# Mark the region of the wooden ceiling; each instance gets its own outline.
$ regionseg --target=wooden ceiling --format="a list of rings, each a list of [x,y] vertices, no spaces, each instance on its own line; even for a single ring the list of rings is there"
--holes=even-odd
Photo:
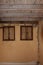
[[[43,0],[0,0],[0,21],[36,21],[43,20]]]

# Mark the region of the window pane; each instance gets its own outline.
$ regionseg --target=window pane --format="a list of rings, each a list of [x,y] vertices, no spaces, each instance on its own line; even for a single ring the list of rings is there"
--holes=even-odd
[[[15,32],[14,34],[14,28],[12,27],[13,28],[9,28],[10,38],[12,40],[14,40],[14,36]]]
[[[15,38],[15,28],[12,26],[5,26],[7,27],[3,27],[3,40],[6,41],[13,41]]]
[[[21,26],[21,39],[24,40],[32,40],[33,36],[32,38],[33,34],[33,30],[32,26]]]
[[[28,27],[27,30],[27,39],[32,39],[32,34],[31,29],[32,31],[31,27]]]
[[[26,34],[24,33],[22,33],[22,39],[26,39]]]
[[[22,39],[26,39],[26,36],[25,27],[22,27]]]
[[[8,39],[8,28],[6,28],[8,27],[4,28],[4,40],[7,39]]]

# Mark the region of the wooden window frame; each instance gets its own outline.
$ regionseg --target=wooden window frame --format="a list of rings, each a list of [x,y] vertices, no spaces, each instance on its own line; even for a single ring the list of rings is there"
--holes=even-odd
[[[23,41],[28,40],[33,40],[33,26],[20,26],[20,40],[25,40]],[[31,39],[22,39],[22,27],[30,27],[31,29]]]
[[[3,41],[14,41],[15,39],[15,26],[4,26],[3,29]],[[14,28],[14,39],[10,39],[10,35],[9,30],[10,28]],[[8,39],[4,39],[4,28],[8,28]]]

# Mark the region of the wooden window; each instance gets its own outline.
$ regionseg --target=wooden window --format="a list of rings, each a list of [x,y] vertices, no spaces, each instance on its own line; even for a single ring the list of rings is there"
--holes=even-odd
[[[4,26],[3,29],[3,40],[6,41],[11,41],[15,40],[15,27],[13,26]]]
[[[20,39],[23,40],[33,40],[33,27],[31,26],[21,26],[20,29]]]

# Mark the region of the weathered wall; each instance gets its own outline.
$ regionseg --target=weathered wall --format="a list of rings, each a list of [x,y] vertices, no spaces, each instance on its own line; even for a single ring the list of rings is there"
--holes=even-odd
[[[0,62],[23,62],[36,61],[38,60],[38,48],[37,35],[37,27],[33,27],[33,32],[34,36],[33,34],[33,40],[29,41],[31,40],[27,41],[21,41],[20,38],[20,25],[16,24],[14,24],[15,26],[15,33],[16,31],[15,36],[15,41],[3,41],[3,31],[4,30],[0,29]],[[18,31],[19,31],[19,32],[18,33]]]

